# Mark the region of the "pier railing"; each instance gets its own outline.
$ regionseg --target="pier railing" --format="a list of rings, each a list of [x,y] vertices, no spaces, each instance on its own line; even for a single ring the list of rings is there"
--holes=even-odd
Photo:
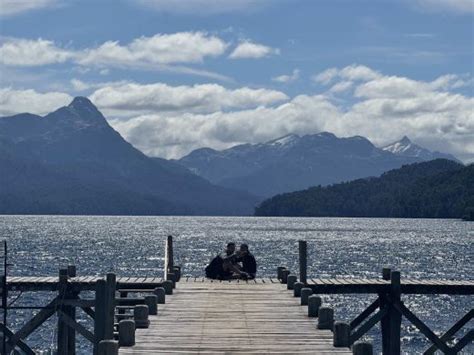
[[[471,309],[448,330],[443,335],[439,336],[411,310],[404,303],[401,298],[402,294],[431,294],[474,295],[474,282],[453,282],[437,280],[402,280],[400,273],[385,267],[382,272],[382,280],[321,279],[311,279],[310,283],[307,278],[307,250],[306,241],[299,241],[299,267],[300,281],[284,267],[278,267],[277,276],[282,283],[287,284],[287,288],[293,291],[295,296],[302,298],[301,305],[308,305],[308,316],[319,317],[318,326],[334,331],[334,345],[341,347],[351,347],[377,324],[381,323],[382,351],[383,355],[399,355],[401,351],[401,330],[402,318],[406,319],[420,331],[432,344],[423,354],[434,354],[437,349],[446,354],[457,354],[469,344],[474,341],[474,329],[469,329],[453,346],[448,343],[474,316],[474,309]],[[321,306],[322,300],[318,295],[325,294],[339,294],[337,293],[350,294],[374,294],[378,297],[355,318],[350,323],[340,322],[334,322],[332,309]]]
[[[30,355],[36,354],[25,340],[48,320],[57,314],[57,355],[74,355],[76,351],[76,335],[79,334],[92,344],[95,355],[115,353],[119,346],[129,346],[134,345],[135,328],[146,328],[148,324],[148,314],[157,314],[158,304],[165,303],[165,296],[171,294],[181,275],[181,268],[174,265],[172,239],[170,235],[166,242],[166,249],[165,277],[127,277],[117,278],[114,273],[108,273],[105,278],[90,276],[81,277],[77,275],[75,265],[59,270],[58,277],[22,277],[8,278],[5,271],[1,281],[1,291],[3,320],[0,324],[0,332],[3,336],[1,354],[8,354],[18,348],[25,354]],[[16,306],[14,303],[23,292],[34,292],[37,291],[49,291],[58,293],[46,305],[28,306]],[[27,310],[40,310],[29,319],[16,331],[11,330],[7,323],[7,311],[16,309]],[[79,311],[92,321],[93,327],[90,329],[78,321]],[[9,291],[21,293],[12,303],[7,304]],[[93,291],[94,298],[83,298],[80,293],[84,291]],[[145,295],[138,297],[128,297],[132,294]],[[5,252],[5,270],[7,265]]]
[[[159,304],[164,303],[166,295],[170,295],[181,275],[181,269],[175,265],[172,237],[167,237],[165,249],[164,277],[117,277],[112,272],[103,277],[77,275],[76,268],[72,265],[60,270],[57,277],[10,277],[5,274],[2,280],[2,305],[6,309],[30,309],[39,311],[16,331],[12,331],[4,320],[0,325],[0,330],[4,336],[6,347],[2,352],[6,354],[17,348],[27,354],[35,354],[25,339],[52,317],[57,314],[57,351],[59,355],[75,354],[77,334],[81,335],[91,343],[96,355],[117,354],[119,346],[134,346],[136,328],[146,328],[149,324],[148,315],[157,314]],[[301,305],[308,306],[308,316],[317,318],[317,328],[332,330],[334,347],[352,347],[353,354],[362,355],[372,354],[372,345],[359,340],[377,324],[381,324],[383,355],[397,355],[401,353],[400,341],[402,318],[408,319],[432,344],[424,354],[433,354],[437,349],[447,354],[456,354],[474,340],[474,330],[470,329],[454,344],[449,340],[472,320],[474,313],[473,308],[441,336],[436,335],[417,315],[403,303],[402,294],[431,294],[474,295],[474,281],[424,280],[402,279],[399,272],[384,268],[381,278],[367,279],[315,279],[308,276],[307,267],[308,255],[306,241],[299,241],[299,278],[284,267],[277,268],[277,278],[300,299]],[[374,295],[376,299],[351,322],[334,322],[334,310],[323,304],[321,297],[325,294],[361,294]],[[17,292],[51,291],[56,294],[45,306],[15,306],[15,299],[7,304],[6,295],[8,291]],[[77,321],[80,316],[91,318],[89,324]],[[92,291],[93,297],[89,299],[83,291]],[[278,282],[270,281],[274,285],[280,287]]]

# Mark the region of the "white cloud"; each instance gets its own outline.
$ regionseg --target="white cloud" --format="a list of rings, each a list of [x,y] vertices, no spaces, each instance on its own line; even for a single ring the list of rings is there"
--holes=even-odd
[[[263,6],[270,1],[266,0],[135,0],[136,3],[151,9],[161,12],[177,14],[196,15],[212,15],[224,13],[253,11]]]
[[[371,69],[365,66],[353,64],[344,68],[339,71],[339,76],[344,79],[366,81],[375,79],[381,76],[378,72]]]
[[[73,58],[75,54],[72,52],[58,47],[54,42],[40,38],[36,40],[21,39],[9,38],[2,43],[0,47],[0,63],[11,66],[38,66],[57,63],[61,63]]]
[[[351,81],[341,81],[332,86],[329,91],[333,93],[340,93],[348,90],[353,87],[353,82]]]
[[[472,0],[415,0],[414,3],[423,9],[427,11],[449,11],[454,13],[463,14],[469,14],[474,13],[474,4]]]
[[[97,90],[90,96],[91,100],[107,113],[114,116],[125,116],[163,112],[182,112],[207,113],[230,109],[240,109],[277,103],[289,99],[286,95],[279,91],[263,89],[253,89],[245,87],[231,90],[216,84],[205,84],[190,86],[172,86],[162,83],[143,85],[139,83],[123,83],[107,84]]]
[[[9,66],[38,66],[61,63],[69,61],[79,65],[85,68],[96,67],[100,69],[100,73],[106,75],[111,67],[166,71],[205,76],[220,80],[230,80],[225,76],[198,68],[186,67],[181,64],[201,63],[207,58],[219,57],[224,54],[229,45],[219,37],[203,32],[179,32],[170,34],[157,34],[153,36],[137,38],[126,44],[122,44],[117,41],[107,41],[94,48],[85,48],[81,49],[65,48],[50,40],[38,39],[5,38],[0,45],[0,63]],[[247,41],[239,44],[229,56],[231,58],[259,58],[280,52],[276,49]]]
[[[320,73],[312,77],[313,81],[325,85],[331,83],[334,79],[338,78],[347,80],[352,81],[366,81],[371,80],[377,78],[381,76],[378,72],[371,69],[363,65],[352,64],[352,65],[346,67],[341,69],[335,68],[331,68],[327,69]]]
[[[451,74],[441,76],[433,81],[429,82],[426,82],[414,80],[404,77],[392,76],[381,76],[373,80],[363,83],[356,88],[355,95],[357,97],[370,98],[381,98],[402,99],[424,96],[437,91],[455,89],[467,85],[469,80],[465,81],[457,75]]]
[[[326,85],[330,83],[333,79],[337,77],[338,73],[339,72],[337,68],[329,68],[318,74],[312,77],[313,81]]]
[[[249,58],[256,59],[266,57],[275,54],[280,54],[279,49],[274,48],[260,44],[254,43],[250,41],[244,41],[239,44],[232,52],[229,56],[229,58],[234,59],[240,59]]]
[[[157,34],[151,37],[142,37],[135,39],[130,43],[126,45],[121,45],[116,41],[107,41],[97,48],[87,50],[79,56],[78,63],[84,65],[123,65],[127,66],[164,64],[177,63],[191,63],[202,62],[205,57],[215,57],[223,54],[226,49],[227,45],[224,41],[217,37],[203,32],[180,32],[172,34]]]
[[[70,95],[64,93],[56,92],[40,93],[34,90],[16,90],[9,88],[0,88],[0,116],[6,116],[18,113],[26,112],[41,115],[46,114],[55,110],[58,108],[69,104],[72,99]]]
[[[333,76],[342,80],[332,86],[332,95],[354,88],[354,103],[347,107],[339,106],[338,99],[320,95],[300,95],[278,104],[246,109],[235,108],[225,111],[221,108],[210,105],[211,110],[199,112],[199,107],[189,110],[167,112],[163,110],[152,113],[132,115],[129,119],[110,120],[113,126],[135,145],[150,155],[169,157],[179,157],[194,149],[205,146],[221,149],[245,142],[260,142],[290,133],[304,134],[329,131],[339,136],[361,135],[367,137],[376,144],[383,145],[407,135],[416,142],[430,148],[452,153],[465,160],[474,160],[474,127],[474,99],[451,91],[461,76],[448,74],[431,81],[420,81],[404,77],[386,76],[367,67],[354,70],[354,65],[344,68],[335,68],[322,79],[326,80]],[[344,78],[354,78],[354,82]],[[471,79],[462,77],[465,82]]]
[[[224,81],[233,81],[229,77],[200,68],[189,67],[181,64],[202,63],[206,58],[221,56],[229,45],[218,37],[202,32],[179,32],[171,34],[157,34],[153,36],[137,38],[127,44],[123,45],[116,41],[108,41],[95,48],[73,49],[63,48],[52,41],[40,39],[35,40],[15,38],[6,38],[0,46],[0,63],[10,66],[40,66],[49,64],[62,63],[68,61],[79,65],[80,71],[86,71],[93,67],[97,67],[102,74],[106,74],[111,67],[145,70],[172,72],[201,76]]]
[[[230,89],[214,84],[187,86],[172,86],[164,84],[106,83],[93,84],[81,83],[96,90],[90,97],[106,115],[113,126],[129,141],[147,154],[165,157],[179,157],[196,148],[207,146],[219,149],[246,142],[257,143],[290,133],[307,134],[323,131],[329,131],[341,136],[363,135],[378,145],[383,145],[407,135],[416,142],[429,148],[448,152],[468,161],[474,158],[474,98],[456,92],[460,81],[465,85],[472,84],[472,76],[447,74],[430,81],[423,81],[401,76],[389,76],[368,68],[354,70],[354,65],[344,68],[333,68],[332,73],[324,78],[338,79],[332,87],[334,91],[329,95],[300,95],[290,99],[280,91],[245,88]],[[16,109],[26,110],[32,105],[26,97],[21,104],[0,105],[1,112],[12,112]],[[342,106],[336,94],[346,86],[345,95],[354,89],[352,100],[344,100]],[[32,92],[36,98],[38,93]]]
[[[179,157],[193,149],[205,146],[217,148],[224,148],[245,142],[261,142],[290,132],[303,133],[308,133],[308,127],[325,127],[327,121],[338,115],[338,109],[322,96],[304,96],[298,96],[284,104],[274,107],[260,107],[253,109],[230,112],[219,111],[207,114],[197,114],[185,113],[181,115],[174,113],[169,115],[163,114],[144,115],[128,120],[112,120],[111,124],[132,143],[149,154],[158,156]]]
[[[53,6],[57,3],[57,0],[0,0],[0,16],[11,16],[30,11]]]
[[[300,70],[298,69],[294,69],[292,73],[292,74],[287,75],[283,75],[277,76],[272,78],[273,81],[282,83],[286,83],[293,82],[299,79],[300,74]]]

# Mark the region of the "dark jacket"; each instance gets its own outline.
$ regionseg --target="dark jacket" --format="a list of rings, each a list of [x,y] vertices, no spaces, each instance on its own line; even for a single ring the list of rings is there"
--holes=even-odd
[[[255,258],[250,252],[249,252],[237,260],[241,261],[243,266],[241,270],[253,276],[255,276],[255,275],[257,271],[257,266]]]
[[[226,279],[231,278],[232,274],[228,272],[225,272],[223,268],[223,262],[224,262],[223,258],[219,255],[217,255],[205,269],[205,273],[207,278],[216,279]]]

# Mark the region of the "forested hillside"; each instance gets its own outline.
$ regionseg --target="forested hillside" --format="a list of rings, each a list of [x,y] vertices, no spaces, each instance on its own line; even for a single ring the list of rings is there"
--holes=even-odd
[[[324,187],[319,186],[296,192],[278,195],[263,202],[256,209],[255,214],[259,216],[317,216],[360,217],[398,217],[421,218],[462,218],[472,214],[474,210],[474,165],[464,166],[453,161],[439,159],[431,161],[406,165],[399,169],[390,171],[377,178],[366,178]]]

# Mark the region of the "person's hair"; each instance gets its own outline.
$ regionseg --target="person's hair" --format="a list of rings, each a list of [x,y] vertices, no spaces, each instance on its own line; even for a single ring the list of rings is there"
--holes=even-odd
[[[248,245],[244,243],[245,244],[241,244],[240,247],[241,248],[245,248],[243,249],[249,250],[249,249]]]
[[[234,242],[230,242],[227,244],[227,248],[231,247],[232,246],[236,247],[235,246],[235,243]]]

